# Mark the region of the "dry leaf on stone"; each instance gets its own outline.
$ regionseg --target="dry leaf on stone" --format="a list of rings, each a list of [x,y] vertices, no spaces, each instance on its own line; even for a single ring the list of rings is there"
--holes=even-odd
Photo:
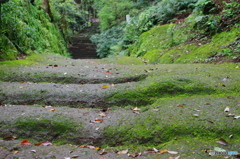
[[[137,152],[133,154],[128,153],[128,157],[130,157],[134,158],[138,157],[142,155],[143,154]]]
[[[35,153],[36,153],[36,150],[30,150],[30,152]]]
[[[99,116],[104,117],[108,116],[104,113],[100,113]]]
[[[108,88],[110,86],[106,85],[102,85],[101,88],[104,89]]]
[[[176,151],[168,151],[169,154],[178,154],[178,152]]]
[[[144,153],[155,153],[160,152],[155,148],[152,148],[145,150]]]
[[[125,150],[121,151],[118,151],[117,153],[118,155],[127,154],[128,153],[128,149]]]
[[[177,107],[183,107],[183,105],[179,104],[177,104]]]
[[[78,158],[80,156],[78,155],[75,155],[71,156],[71,158]]]
[[[157,154],[163,154],[168,152],[168,150],[162,150]]]
[[[230,113],[225,116],[227,117],[234,117],[236,115],[234,114]]]
[[[99,111],[105,112],[111,109],[109,108],[104,108],[106,109],[102,109]]]
[[[87,148],[96,150],[100,150],[101,148],[100,147],[96,147],[91,145],[80,145],[82,146],[78,146],[82,148]]]
[[[131,109],[134,111],[139,111],[142,110],[136,107]]]
[[[227,106],[224,110],[224,112],[229,112],[230,110],[229,106],[228,108]]]
[[[224,146],[228,145],[228,143],[225,139],[221,138],[216,142],[222,145],[226,145]]]
[[[56,111],[56,109],[51,109],[48,111]]]
[[[3,140],[7,141],[11,140],[15,140],[17,138],[14,136],[11,136],[3,138]]]
[[[93,120],[90,120],[90,123],[99,123],[103,122],[103,119],[97,119]]]
[[[22,145],[31,145],[31,143],[26,139],[23,140],[19,143]]]
[[[240,116],[236,116],[236,117],[233,118],[235,119],[239,119],[240,117]]]
[[[199,115],[197,114],[193,114],[193,117],[199,117]]]

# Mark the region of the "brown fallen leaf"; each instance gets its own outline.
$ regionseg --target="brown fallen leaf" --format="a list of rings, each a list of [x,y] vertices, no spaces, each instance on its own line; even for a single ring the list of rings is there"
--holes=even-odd
[[[93,120],[90,120],[90,123],[99,123],[103,122],[103,119],[97,119]]]
[[[53,144],[48,141],[44,141],[39,143],[37,143],[33,145],[40,146],[38,145],[49,146],[53,146],[51,145]]]
[[[51,109],[48,111],[56,111],[56,109]]]
[[[10,152],[13,154],[16,154],[20,152],[20,151],[15,150]]]
[[[143,154],[136,152],[134,154],[130,154],[130,153],[127,154],[129,158],[130,157],[135,158],[141,156]]]
[[[75,155],[71,156],[71,158],[78,158],[80,156],[78,155]]]
[[[106,109],[102,109],[99,111],[105,112],[111,109],[109,108],[104,108]]]
[[[7,141],[11,140],[15,140],[17,138],[14,136],[11,136],[3,138],[3,140]]]
[[[157,154],[163,154],[168,152],[168,150],[162,150]]]
[[[106,71],[106,73],[110,73],[110,71]]]
[[[101,150],[101,148],[100,147],[96,147],[91,145],[82,145],[78,147],[83,148],[87,148],[97,150]]]
[[[221,138],[216,142],[222,145],[226,145],[224,146],[228,145],[228,143],[225,139]]]
[[[22,145],[31,145],[31,143],[26,139],[23,140],[19,143]]]
[[[178,103],[177,107],[183,107],[183,105],[179,104]]]
[[[152,148],[145,150],[144,153],[155,153],[160,152],[155,148]]]
[[[204,104],[206,105],[212,105],[208,102],[206,103]]]

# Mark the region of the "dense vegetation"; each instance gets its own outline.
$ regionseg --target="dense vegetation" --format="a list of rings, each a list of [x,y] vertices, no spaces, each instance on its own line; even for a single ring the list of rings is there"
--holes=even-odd
[[[0,60],[9,60],[14,59],[19,56],[28,55],[32,53],[54,53],[64,55],[69,55],[67,48],[68,39],[74,31],[79,31],[83,27],[82,25],[86,23],[87,17],[85,12],[81,5],[72,0],[54,0],[50,1],[46,0],[38,0],[32,1],[26,0],[22,1],[14,0],[8,1],[1,1],[1,14],[0,47]]]
[[[68,56],[67,47],[69,41],[69,37],[78,32],[83,28],[91,25],[91,19],[98,18],[100,22],[99,25],[101,32],[91,37],[92,41],[97,44],[97,53],[100,58],[118,55],[123,55],[139,57],[150,63],[183,63],[216,61],[218,59],[230,59],[234,61],[239,61],[240,55],[239,37],[240,7],[239,3],[233,0],[133,0],[63,0],[39,0],[31,1],[27,0],[21,1],[14,0],[7,1],[2,0],[1,3],[0,60],[10,60],[22,55],[27,55],[33,53],[46,53],[50,52]],[[126,22],[126,15],[130,15],[130,21]],[[217,44],[221,38],[221,44]]]
[[[97,50],[100,57],[103,57],[120,54],[141,57],[152,63],[169,63],[178,62],[182,63],[189,62],[204,62],[214,60],[220,57],[222,58],[239,59],[239,29],[239,24],[240,20],[239,13],[240,6],[239,3],[232,0],[161,0],[149,2],[143,1],[137,1],[137,2],[122,0],[118,8],[114,10],[118,13],[113,13],[107,3],[99,12],[101,34],[98,34],[92,37],[93,42],[97,43]],[[213,39],[223,38],[230,35],[230,39],[220,39],[225,41],[221,45],[215,44]],[[127,13],[131,16],[131,22],[126,24],[124,17]],[[189,53],[194,52],[202,52],[199,58],[195,53],[191,54]],[[181,58],[190,59],[188,60],[178,59],[181,55],[185,55]],[[215,37],[220,33],[224,33],[219,38]],[[124,3],[127,7],[123,7],[124,9],[120,10]],[[199,45],[205,47],[198,50]],[[185,54],[189,54],[192,56],[186,57]],[[168,57],[162,58],[163,55],[168,56]],[[208,50],[205,49],[210,47],[212,48]],[[233,28],[237,28],[233,32]],[[225,31],[229,32],[224,34]],[[190,46],[195,48],[189,48]]]

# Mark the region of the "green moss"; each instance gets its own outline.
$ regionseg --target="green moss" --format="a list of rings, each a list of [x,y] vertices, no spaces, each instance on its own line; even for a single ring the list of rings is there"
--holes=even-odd
[[[41,140],[48,140],[65,141],[75,136],[68,136],[68,133],[76,133],[77,129],[82,127],[78,124],[80,123],[74,123],[72,119],[68,117],[64,116],[56,115],[52,115],[54,116],[46,116],[44,117],[40,116],[36,116],[20,117],[16,119],[15,120],[12,124],[5,126],[5,127],[18,129],[16,130],[18,131],[14,133],[19,136],[21,138],[28,138],[37,139],[41,136]],[[78,133],[81,134],[81,132]]]
[[[205,96],[179,97],[172,97],[161,99],[153,104],[152,107],[145,108],[141,108],[142,112],[138,115],[124,122],[120,121],[114,126],[108,127],[103,134],[108,137],[106,142],[111,146],[126,145],[133,143],[140,145],[151,146],[161,146],[160,144],[183,138],[202,138],[210,140],[213,140],[221,138],[228,138],[229,134],[234,134],[235,138],[234,141],[238,141],[239,145],[238,121],[230,117],[226,117],[226,113],[223,111],[227,105],[236,113],[240,113],[237,104],[239,101],[239,95],[232,96],[232,98],[220,97],[211,95],[207,97]],[[193,114],[198,114],[198,117],[194,117]],[[176,106],[179,104],[183,105],[180,107]]]
[[[156,26],[154,27],[150,30],[144,33],[139,37],[139,41],[134,45],[135,49],[132,49],[131,53],[130,53],[133,57],[133,55],[138,56],[142,56],[146,54],[151,51],[158,49],[163,49],[168,48],[179,45],[180,44],[184,42],[190,37],[192,36],[189,32],[189,31],[186,25],[180,26],[182,25],[172,24],[165,24],[167,25]]]
[[[144,33],[139,37],[139,41],[136,43],[129,49],[131,56],[141,56],[150,63],[183,63],[204,62],[209,61],[213,56],[222,52],[225,47],[236,39],[239,35],[239,26],[234,27],[229,31],[222,32],[217,34],[212,37],[210,42],[206,44],[202,44],[200,40],[198,43],[184,43],[189,39],[195,36],[190,30],[192,29],[192,24],[189,26],[185,24],[165,24],[167,25],[155,26],[150,30]]]

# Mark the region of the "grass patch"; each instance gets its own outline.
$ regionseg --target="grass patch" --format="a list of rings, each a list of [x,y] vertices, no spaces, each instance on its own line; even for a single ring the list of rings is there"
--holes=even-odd
[[[238,141],[239,145],[239,120],[232,117],[227,117],[228,112],[224,112],[225,107],[229,106],[231,110],[231,113],[240,114],[239,103],[239,95],[228,97],[221,97],[214,95],[210,96],[175,97],[162,98],[155,102],[152,106],[146,107],[142,107],[140,114],[136,115],[133,114],[133,118],[126,121],[118,121],[115,126],[108,126],[104,131],[104,142],[109,146],[122,146],[132,144],[141,145],[149,147],[155,147],[173,140],[181,138],[204,138],[210,140],[221,138],[228,139],[228,135],[234,134],[234,141]],[[194,114],[198,114],[197,118]]]
[[[72,121],[74,120],[68,117],[56,115],[52,115],[54,116],[36,116],[20,117],[15,119],[11,124],[6,126],[6,124],[3,129],[12,129],[12,132],[19,138],[29,138],[40,141],[45,140],[56,142],[63,142],[68,143],[67,141],[72,138],[76,136],[72,134],[77,134],[77,129],[78,131],[78,135],[82,133],[79,131],[82,126],[79,124]]]

